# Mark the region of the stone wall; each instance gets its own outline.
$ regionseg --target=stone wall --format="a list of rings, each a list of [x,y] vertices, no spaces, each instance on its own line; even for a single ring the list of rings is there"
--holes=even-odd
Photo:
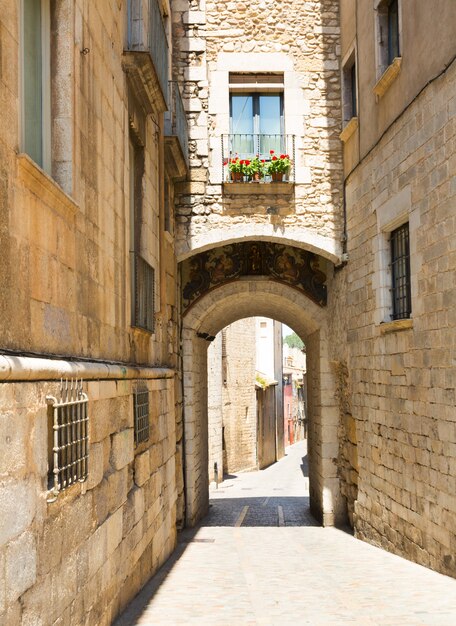
[[[346,337],[349,350],[348,367],[351,383],[351,412],[355,419],[359,466],[359,493],[354,508],[354,523],[357,536],[449,575],[456,576],[456,499],[455,492],[456,456],[454,339],[456,322],[455,313],[456,227],[454,206],[456,193],[455,124],[456,102],[456,67],[454,63],[419,94],[347,180],[348,243],[349,261],[330,287],[339,303],[333,302],[333,352],[339,362],[343,361],[343,342]],[[408,220],[410,233],[412,300],[411,321],[389,322],[391,276],[383,255],[390,231]]]
[[[173,246],[166,243],[160,213],[160,182],[163,145],[161,112],[157,109],[145,119],[145,149],[144,206],[142,229],[142,254],[155,269],[156,330],[152,337],[131,327],[130,242],[128,137],[129,133],[128,85],[122,64],[128,4],[101,2],[89,7],[82,1],[56,0],[52,5],[53,34],[50,47],[59,51],[51,69],[52,113],[53,166],[49,176],[27,156],[21,154],[20,115],[21,110],[19,53],[20,3],[14,3],[1,15],[2,39],[2,62],[9,71],[0,73],[3,119],[0,132],[0,159],[1,167],[0,200],[2,208],[0,283],[3,295],[0,306],[0,345],[5,349],[153,364],[166,363],[174,366],[177,347],[176,268]]]
[[[224,440],[224,465],[226,473],[234,473],[238,471],[256,468],[257,464],[257,426],[255,380],[256,343],[255,338],[255,318],[248,318],[237,321],[224,329],[226,337],[226,382],[223,386],[222,393]]]
[[[183,480],[181,458],[183,443],[181,378],[174,375],[178,365],[178,327],[177,269],[172,228],[164,233],[163,196],[164,158],[163,107],[154,95],[147,104],[134,89],[124,70],[128,2],[53,0],[50,4],[51,165],[45,171],[23,152],[21,133],[21,2],[7,3],[0,16],[1,46],[0,90],[3,116],[0,126],[0,293],[0,350],[6,352],[11,367],[0,357],[0,623],[15,624],[87,623],[107,625],[172,552],[176,541],[176,517],[183,519]],[[62,492],[54,503],[47,503],[49,432],[45,396],[58,388],[55,380],[56,361],[65,375],[81,378],[89,397],[89,479]],[[135,227],[131,218],[129,132],[138,134],[144,147],[144,175],[142,181],[141,254],[155,270],[155,333],[132,327],[131,234]],[[151,434],[149,442],[133,448],[133,383],[128,376],[144,380],[150,391]],[[99,371],[101,380],[95,380],[92,371]]]
[[[87,481],[75,484],[59,494],[55,502],[46,502],[48,479],[48,416],[45,396],[58,394],[59,383],[2,383],[0,391],[0,439],[6,446],[0,458],[0,507],[2,514],[0,537],[0,622],[12,626],[21,624],[84,623],[109,625],[118,613],[173,551],[176,540],[176,485],[175,466],[176,436],[174,422],[174,378],[144,380],[150,392],[150,439],[135,450],[133,440],[133,419],[132,380],[91,381],[83,384],[89,398],[89,473]]]
[[[177,240],[179,259],[198,249],[245,237],[275,239],[280,228],[280,238],[324,253],[328,258],[337,259],[341,250],[340,242],[342,223],[340,187],[342,171],[341,148],[338,136],[340,129],[340,99],[338,1],[322,0],[318,2],[255,0],[249,3],[215,2],[210,1],[189,3],[175,0],[173,17],[176,54],[175,70],[185,85],[185,102],[190,128],[190,180],[178,187]],[[296,186],[256,185],[233,186],[223,185],[221,136],[229,132],[229,72],[277,72],[283,74],[285,132],[296,136],[294,162]],[[271,216],[268,208],[272,206],[277,215]]]
[[[223,358],[222,337],[223,330],[209,346],[208,351],[208,438],[209,456],[208,469],[210,482],[216,480],[214,464],[217,463],[217,477],[218,481],[222,481],[224,472],[223,451],[223,403],[222,399],[223,379],[223,369],[222,362]]]
[[[229,325],[222,330],[208,348],[208,414],[209,440],[209,479],[214,481],[214,463],[218,462],[219,480],[223,480],[223,475],[257,468],[257,408],[255,388],[256,333],[254,318],[246,318]]]

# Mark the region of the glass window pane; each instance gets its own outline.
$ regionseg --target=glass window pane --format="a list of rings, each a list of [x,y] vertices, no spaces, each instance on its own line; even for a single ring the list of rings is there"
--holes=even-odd
[[[233,153],[237,153],[242,157],[250,156],[253,152],[253,99],[252,95],[244,94],[232,94],[231,99],[231,124],[232,144],[231,149]]]
[[[395,57],[399,57],[399,24],[398,5],[397,0],[392,0],[388,7],[388,63],[391,64]]]
[[[280,94],[259,95],[259,131],[261,136],[260,143],[260,153],[263,158],[269,158],[270,149],[277,153],[281,153],[284,149],[281,136],[282,126],[281,120],[282,106],[282,100]]]
[[[260,123],[259,132],[262,134],[273,134],[280,135],[281,131],[281,98],[279,94],[273,94],[269,95],[259,95],[259,109]]]
[[[41,0],[23,0],[24,4],[23,25],[23,52],[24,118],[23,122],[24,126],[24,151],[41,166],[43,165],[43,148],[42,123],[43,119],[42,104],[43,99],[42,86],[42,35],[41,12]]]

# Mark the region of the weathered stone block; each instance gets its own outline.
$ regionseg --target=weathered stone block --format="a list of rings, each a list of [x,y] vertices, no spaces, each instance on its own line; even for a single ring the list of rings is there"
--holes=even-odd
[[[163,452],[161,443],[154,444],[149,450],[150,456],[150,472],[152,473],[156,471],[161,465],[163,461]]]
[[[149,479],[151,471],[150,466],[150,456],[149,449],[143,453],[138,455],[135,457],[134,474],[135,483],[139,486],[141,486]]]
[[[101,567],[105,561],[107,556],[107,522],[105,522],[90,536],[88,543],[89,565],[89,578],[92,578]]]
[[[12,603],[18,598],[30,587],[35,583],[37,570],[37,558],[35,540],[31,532],[26,532],[17,539],[9,543],[6,552],[5,564],[6,580],[6,595],[8,603]]]
[[[121,506],[113,515],[111,515],[105,523],[107,526],[107,556],[109,557],[115,550],[120,543],[122,539],[123,525],[123,512]]]
[[[104,457],[103,444],[99,442],[90,445],[88,467],[88,476],[86,484],[88,490],[92,489],[102,481],[104,472]]]
[[[118,471],[133,461],[134,455],[134,430],[130,428],[114,434],[112,437],[111,452],[111,458],[110,460],[113,467]]]
[[[121,470],[112,472],[92,491],[94,499],[94,511],[99,524],[106,519],[108,515],[114,511],[126,501],[128,492],[128,467],[126,466]]]
[[[24,481],[19,483],[8,480],[4,482],[0,483],[0,511],[2,511],[2,522],[0,526],[0,546],[25,531],[34,518],[36,507],[36,498],[35,485],[31,482]]]
[[[27,410],[23,409],[17,409],[14,411],[4,411],[0,410],[0,443],[2,447],[2,453],[0,456],[0,475],[13,474],[24,468],[27,458],[25,453],[30,435],[31,420],[29,418]]]

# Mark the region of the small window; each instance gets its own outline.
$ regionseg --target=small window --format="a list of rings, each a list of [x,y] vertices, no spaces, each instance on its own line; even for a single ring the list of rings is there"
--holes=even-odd
[[[271,149],[278,153],[286,152],[284,133],[283,75],[266,74],[230,74],[230,117],[231,151],[238,154],[243,158],[260,155],[265,159],[269,158]]]
[[[391,232],[391,237],[390,241],[391,249],[392,279],[392,301],[393,309],[392,318],[396,320],[409,318],[411,314],[411,288],[410,269],[409,224],[407,223]]]
[[[138,383],[133,395],[134,411],[134,431],[135,445],[138,446],[139,444],[148,440],[150,433],[149,410],[149,393],[146,383],[140,384]]]
[[[344,123],[348,123],[352,118],[357,117],[358,113],[357,90],[357,75],[355,49],[353,51],[343,68],[343,111]]]
[[[50,11],[49,0],[22,0],[22,43],[21,47],[22,77],[22,150],[27,154],[41,167],[49,173],[51,169],[51,116],[50,65]]]
[[[59,493],[77,482],[83,482],[88,477],[88,398],[82,387],[82,380],[61,381],[59,398],[47,395],[49,425],[48,429],[49,439],[49,486],[53,493],[47,500],[53,502]]]
[[[382,0],[377,7],[377,26],[378,56],[377,62],[378,66],[378,77],[384,72],[387,67],[393,63],[394,59],[400,56],[400,35],[399,0]]]
[[[387,19],[388,41],[388,65],[392,63],[394,59],[399,56],[399,19],[398,0],[390,0],[387,7]]]
[[[154,311],[155,277],[154,268],[149,264],[141,253],[141,236],[143,217],[143,189],[144,167],[144,149],[136,135],[132,132],[130,136],[130,254],[131,276],[131,310],[132,326],[144,329],[150,332],[154,332]]]
[[[174,231],[174,219],[171,201],[170,184],[169,178],[165,174],[164,185],[164,230],[172,235]]]
[[[134,309],[133,326],[146,330],[150,332],[154,332],[154,297],[155,277],[154,268],[139,254],[134,254]]]

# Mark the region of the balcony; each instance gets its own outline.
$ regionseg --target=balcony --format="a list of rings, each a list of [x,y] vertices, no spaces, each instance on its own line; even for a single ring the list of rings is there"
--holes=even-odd
[[[168,169],[172,178],[176,180],[185,178],[189,167],[188,132],[187,120],[179,87],[176,81],[169,81],[169,98],[168,96],[169,109],[165,116],[165,147],[166,161]]]
[[[295,135],[273,134],[231,134],[222,136],[222,178],[226,191],[245,194],[252,193],[291,193],[293,188],[295,172]],[[282,155],[288,155],[290,163],[289,168],[282,172],[272,173],[271,167]],[[256,157],[260,161],[262,170],[259,176],[255,176],[249,165]],[[241,172],[236,174],[230,170],[230,165],[235,158],[244,164]]]
[[[158,0],[128,0],[128,15],[127,42],[123,60],[123,66],[131,81],[137,95],[148,112],[155,110],[162,112],[167,110],[168,83],[169,73],[169,54],[167,37],[163,18]]]

